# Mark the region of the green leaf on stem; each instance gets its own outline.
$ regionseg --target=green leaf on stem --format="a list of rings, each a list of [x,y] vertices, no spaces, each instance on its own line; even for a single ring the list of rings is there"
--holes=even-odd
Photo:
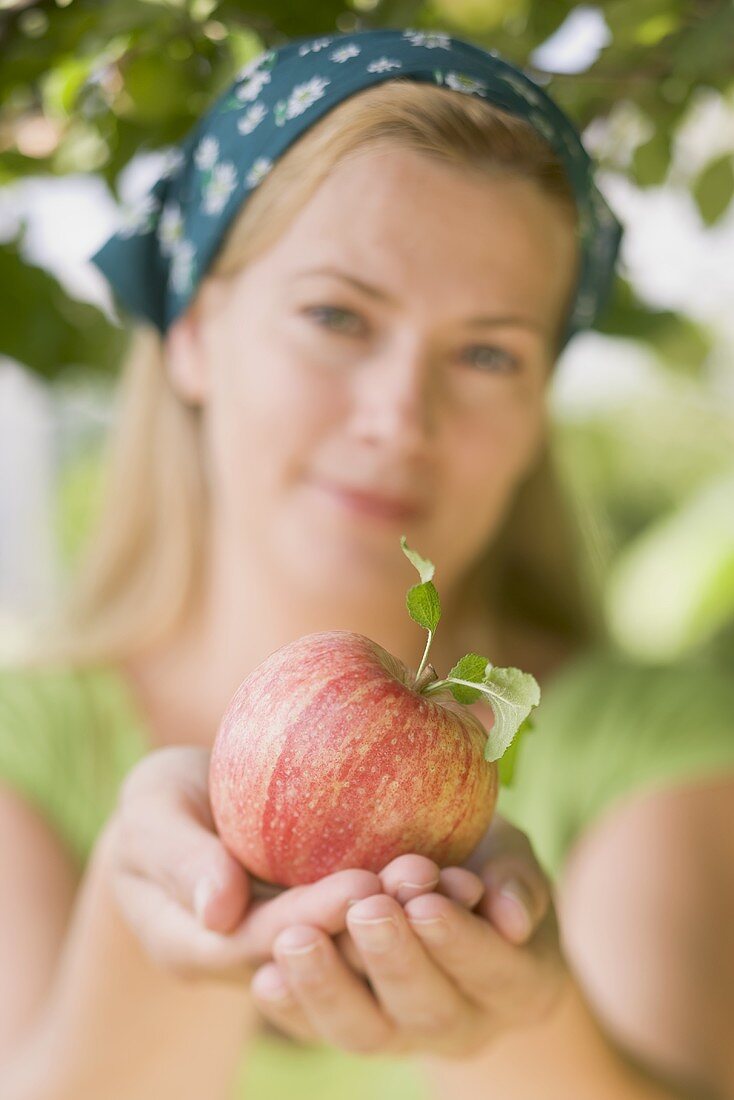
[[[540,703],[540,687],[533,676],[516,668],[500,668],[488,665],[484,680],[484,686],[491,703],[495,719],[493,726],[489,732],[485,752],[485,758],[490,761],[498,760],[507,750],[523,723],[528,717],[532,708]]]
[[[406,598],[406,606],[411,617],[421,626],[433,633],[440,619],[441,611],[438,593],[431,581],[417,585],[409,589]]]
[[[402,535],[400,540],[402,549],[406,556],[419,572],[422,582],[432,581],[435,571],[435,565],[407,546],[406,536]]]
[[[460,659],[447,675],[451,678],[483,683],[486,670],[490,663],[487,658],[475,653],[469,653]],[[480,701],[484,693],[466,686],[458,684],[450,684],[450,689],[455,699],[462,704],[468,705]]]

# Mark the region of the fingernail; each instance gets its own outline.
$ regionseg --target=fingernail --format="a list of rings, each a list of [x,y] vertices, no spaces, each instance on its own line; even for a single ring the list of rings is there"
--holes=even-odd
[[[218,883],[209,877],[204,877],[197,882],[194,893],[194,909],[197,917],[203,924],[205,921],[205,911],[211,901],[217,893],[219,888]]]
[[[380,952],[389,950],[397,943],[398,935],[397,925],[393,917],[381,917],[383,918],[363,919],[355,918],[350,923],[350,930],[354,929],[359,943],[371,951]]]
[[[283,954],[289,963],[293,963],[297,965],[310,964],[320,943],[313,933],[305,929],[294,929],[286,930],[279,935],[275,945],[278,954]]]
[[[503,924],[517,939],[526,939],[531,933],[533,926],[532,915],[533,899],[528,889],[523,882],[518,879],[513,878],[506,881],[499,890],[496,904],[501,911]]]
[[[433,943],[443,942],[447,938],[448,930],[448,925],[444,918],[440,917],[434,918],[420,918],[412,917],[408,914],[409,923],[421,937]]]
[[[409,900],[414,896],[426,892],[432,892],[439,885],[439,878],[437,878],[426,883],[416,883],[405,881],[401,881],[398,885],[396,892],[397,900],[402,904]]]
[[[270,1001],[285,1001],[291,999],[291,993],[289,988],[278,973],[274,970],[269,970],[258,977],[257,982],[254,983],[256,995],[261,997]]]

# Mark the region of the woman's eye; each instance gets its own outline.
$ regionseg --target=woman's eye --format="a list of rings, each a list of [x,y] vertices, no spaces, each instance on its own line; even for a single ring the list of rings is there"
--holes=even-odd
[[[352,335],[358,331],[361,323],[359,317],[350,310],[329,306],[308,307],[304,312],[315,319],[323,326],[339,334]]]
[[[520,368],[519,359],[500,348],[492,346],[479,345],[468,349],[470,361],[476,363],[494,372],[498,370],[502,373],[514,373]]]

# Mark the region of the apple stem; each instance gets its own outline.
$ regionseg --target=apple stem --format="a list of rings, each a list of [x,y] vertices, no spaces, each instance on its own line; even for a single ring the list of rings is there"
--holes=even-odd
[[[438,675],[434,667],[429,663],[422,672],[417,677],[413,689],[420,694],[429,685],[438,680]]]
[[[429,628],[427,643],[418,669],[416,675],[416,683],[421,677],[421,675],[426,665],[428,655],[433,638],[433,632]]]

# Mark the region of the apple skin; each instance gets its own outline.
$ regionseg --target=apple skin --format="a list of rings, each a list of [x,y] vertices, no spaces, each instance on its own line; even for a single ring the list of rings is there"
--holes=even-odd
[[[214,823],[224,844],[251,874],[266,882],[287,886],[312,882],[335,871],[354,867],[378,872],[395,857],[408,852],[423,854],[442,866],[462,863],[478,844],[491,821],[498,793],[498,766],[483,759],[487,729],[447,692],[441,702],[412,690],[416,675],[379,645],[361,634],[337,629],[306,635],[278,649],[252,671],[235,692],[221,721],[210,759],[209,788]]]

